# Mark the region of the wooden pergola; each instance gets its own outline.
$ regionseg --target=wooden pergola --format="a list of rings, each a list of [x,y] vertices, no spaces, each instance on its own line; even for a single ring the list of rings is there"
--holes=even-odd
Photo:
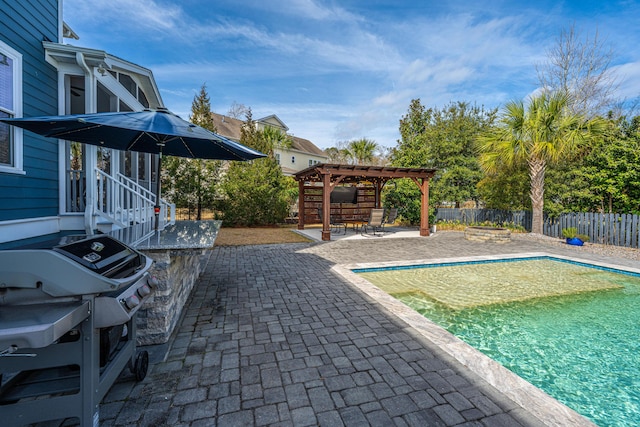
[[[429,204],[429,181],[434,175],[437,169],[391,167],[356,165],[332,164],[317,164],[295,174],[294,178],[299,183],[299,200],[298,229],[304,229],[305,221],[305,183],[322,183],[322,240],[326,241],[330,240],[330,215],[331,211],[330,200],[331,192],[337,184],[357,184],[364,181],[372,183],[375,191],[375,204],[376,208],[381,208],[381,192],[387,181],[402,178],[408,178],[413,180],[420,189],[421,193],[421,211],[420,236],[429,236],[428,208]]]

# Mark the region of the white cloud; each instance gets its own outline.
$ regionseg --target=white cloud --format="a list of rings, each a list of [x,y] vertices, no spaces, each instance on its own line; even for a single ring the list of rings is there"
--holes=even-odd
[[[640,61],[630,62],[612,68],[612,70],[619,79],[620,86],[619,87],[619,96],[628,99],[640,96]]]
[[[567,5],[523,5],[505,1],[498,4],[398,1],[392,9],[381,11],[379,2],[341,2],[317,0],[283,0],[276,6],[263,0],[247,0],[241,5],[232,0],[175,2],[167,0],[64,0],[65,20],[86,40],[99,45],[86,45],[107,51],[152,69],[168,107],[182,115],[188,114],[193,96],[203,82],[207,83],[212,100],[221,104],[235,100],[253,108],[256,115],[278,114],[299,135],[325,148],[340,140],[367,137],[385,145],[393,145],[398,137],[398,122],[414,98],[420,98],[425,106],[442,106],[452,101],[469,101],[493,107],[509,99],[522,98],[536,89],[535,63],[541,61],[568,16]],[[627,62],[617,69],[626,76],[620,89],[630,97],[640,93],[640,63],[637,47],[626,44]]]
[[[97,19],[126,27],[131,31],[138,31],[143,28],[152,30],[156,32],[167,32],[174,33],[178,31],[176,24],[181,22],[184,17],[182,9],[178,6],[165,3],[160,4],[153,0],[100,0],[84,1],[80,0],[72,1],[67,0],[64,4],[64,11],[65,19],[89,21]],[[105,27],[105,32],[111,29]]]
[[[328,20],[332,21],[347,22],[360,21],[362,18],[339,7],[328,7],[317,1],[309,0],[291,0],[287,2],[280,2],[279,7],[281,13],[291,14],[299,17],[322,21]],[[266,5],[268,3],[264,2],[262,3]]]

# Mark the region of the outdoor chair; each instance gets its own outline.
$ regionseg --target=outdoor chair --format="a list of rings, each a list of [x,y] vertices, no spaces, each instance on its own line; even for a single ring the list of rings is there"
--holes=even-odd
[[[346,235],[347,225],[347,224],[336,220],[333,216],[330,215],[329,220],[330,218],[330,232],[334,232],[338,234],[338,233],[342,232]],[[318,215],[321,221],[323,221],[322,208],[318,208]]]
[[[383,226],[385,213],[385,209],[371,209],[370,216],[368,222],[362,225],[362,234],[368,234],[368,230],[371,229],[373,230],[373,234],[376,235],[376,232],[383,232]]]
[[[385,231],[385,225],[388,224],[393,225],[395,222],[397,218],[398,213],[398,209],[396,208],[391,208],[387,210],[387,214],[385,219],[383,222],[382,227],[382,231]]]

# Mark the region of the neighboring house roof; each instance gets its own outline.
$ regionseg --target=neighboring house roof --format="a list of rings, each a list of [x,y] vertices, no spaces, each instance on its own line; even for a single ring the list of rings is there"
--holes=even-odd
[[[240,141],[241,135],[241,131],[244,121],[234,118],[215,113],[211,114],[218,133],[223,136],[236,141]],[[306,139],[289,135],[292,140],[292,147],[288,150],[301,152],[323,157],[327,157],[326,153],[310,141]],[[260,125],[267,125],[284,129],[285,131],[289,128],[275,115],[271,115],[264,118],[254,121]]]
[[[292,136],[293,143],[291,148],[300,151],[316,155],[318,156],[327,157],[326,153],[310,141],[306,139],[301,138],[294,136]]]
[[[238,119],[222,115],[216,113],[212,113],[212,117],[216,128],[216,133],[233,140],[239,142],[241,137],[241,132],[242,126],[244,122]]]

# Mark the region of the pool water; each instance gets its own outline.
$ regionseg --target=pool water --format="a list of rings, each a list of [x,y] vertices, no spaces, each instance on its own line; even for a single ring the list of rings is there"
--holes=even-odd
[[[619,426],[640,425],[640,277],[549,259],[480,264],[451,265],[444,269],[459,269],[449,283],[456,279],[455,292],[465,296],[463,305],[458,297],[443,301],[441,295],[447,282],[442,268],[399,269],[359,273],[372,283],[414,309],[547,393],[601,426]],[[528,297],[523,294],[519,284],[503,285],[513,281],[513,277],[527,277],[533,290]],[[499,273],[479,281],[473,270],[484,270],[488,267],[497,269]],[[575,284],[582,281],[602,283],[601,287],[588,284],[585,289]],[[417,286],[416,273],[420,276],[425,286]],[[403,288],[396,285],[403,281],[413,283]],[[480,295],[479,301],[471,302],[474,294]],[[551,276],[542,272],[555,271]],[[434,287],[438,288],[437,292],[430,291]],[[487,300],[486,294],[494,295]]]

